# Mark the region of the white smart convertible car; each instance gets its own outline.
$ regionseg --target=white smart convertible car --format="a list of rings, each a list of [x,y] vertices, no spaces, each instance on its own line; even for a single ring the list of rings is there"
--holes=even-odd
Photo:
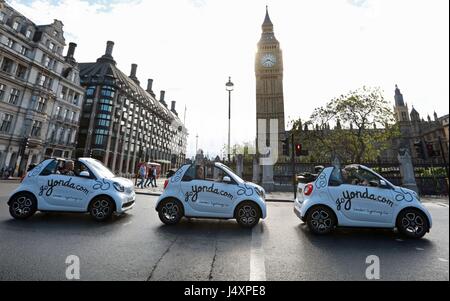
[[[8,202],[10,214],[16,219],[26,219],[32,216],[36,211],[49,212],[78,212],[82,213],[89,212],[96,221],[105,221],[115,213],[121,214],[134,207],[135,195],[133,184],[130,180],[116,177],[112,172],[99,161],[91,158],[81,158],[70,163],[73,168],[67,172],[63,171],[66,161],[59,159],[49,159],[42,162],[28,173],[18,188],[12,192]]]
[[[305,222],[313,233],[320,234],[326,234],[332,231],[337,226],[347,227],[396,228],[403,234],[411,238],[421,238],[432,228],[432,219],[430,213],[421,203],[418,194],[411,190],[393,185],[384,178],[367,167],[359,165],[351,165],[342,169],[333,167],[326,168],[318,177],[315,182],[306,185],[303,192],[299,194],[295,202],[294,211],[299,218]]]
[[[158,200],[156,205],[156,209],[162,222],[168,225],[173,225],[178,223],[183,217],[198,218],[236,219],[239,224],[244,227],[249,228],[253,227],[258,224],[260,219],[266,218],[265,192],[263,188],[255,184],[244,181],[225,165],[217,163],[214,166],[206,167],[194,164],[182,166],[165,184],[165,190]]]

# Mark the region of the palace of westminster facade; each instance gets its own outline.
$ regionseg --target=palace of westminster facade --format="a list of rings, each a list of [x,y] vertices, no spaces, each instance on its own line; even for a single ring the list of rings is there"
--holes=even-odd
[[[146,90],[141,87],[136,75],[137,65],[133,65],[131,75],[127,76],[117,68],[112,54],[114,43],[108,42],[105,54],[94,63],[77,63],[74,57],[77,44],[69,43],[67,54],[63,55],[65,41],[62,22],[57,20],[48,25],[37,25],[4,2],[0,0],[0,171],[11,170],[15,176],[22,174],[28,165],[50,157],[73,158],[89,156],[99,159],[115,172],[124,175],[135,174],[138,163],[142,161],[161,163],[163,171],[180,166],[185,160],[188,133],[176,110],[174,101],[168,108],[165,99],[165,92],[161,91],[158,101],[152,89],[153,80],[149,80]]]

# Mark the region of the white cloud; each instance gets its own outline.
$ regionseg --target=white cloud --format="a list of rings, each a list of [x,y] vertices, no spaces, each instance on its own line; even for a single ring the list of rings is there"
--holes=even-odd
[[[449,96],[448,0],[382,0],[374,1],[352,0],[308,0],[298,1],[250,0],[246,1],[230,0],[147,0],[111,4],[108,12],[102,4],[90,4],[84,1],[61,0],[56,6],[45,0],[35,0],[28,6],[15,1],[9,1],[20,11],[38,23],[51,23],[56,17],[65,23],[66,38],[79,44],[76,55],[79,62],[94,61],[103,54],[107,39],[116,41],[114,56],[123,72],[128,73],[133,62],[139,64],[138,75],[144,86],[148,77],[155,78],[155,90],[166,89],[168,101],[176,99],[179,112],[183,115],[184,105],[188,106],[187,125],[190,131],[189,148],[190,155],[195,151],[195,135],[199,134],[199,146],[214,155],[227,140],[227,98],[225,83],[230,75],[237,86],[233,95],[232,137],[235,142],[252,140],[255,134],[255,90],[254,57],[267,3],[284,53],[285,72],[284,81],[286,117],[308,117],[314,108],[347,91],[366,85],[380,86],[386,91],[385,98],[393,100],[394,84],[399,85],[407,101],[425,116],[436,109],[439,114],[447,113]]]

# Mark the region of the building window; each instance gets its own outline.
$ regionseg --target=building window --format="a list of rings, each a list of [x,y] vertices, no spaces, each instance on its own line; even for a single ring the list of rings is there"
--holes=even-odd
[[[66,98],[67,93],[68,89],[68,88],[63,86],[61,90],[60,97],[61,99],[65,100]]]
[[[86,91],[86,96],[89,97],[93,97],[95,93],[95,86],[91,86],[87,88]]]
[[[0,84],[0,100],[1,102],[4,98],[6,87],[4,84]]]
[[[20,23],[16,21],[13,23],[13,27],[12,28],[17,31],[19,30],[20,24]]]
[[[67,109],[64,110],[63,119],[67,119],[68,118],[68,114],[69,110]]]
[[[13,62],[11,59],[5,57],[3,60],[3,62],[1,68],[2,71],[7,73],[11,73],[12,72]]]
[[[58,31],[54,31],[53,36],[56,37],[58,36]]]
[[[102,89],[101,94],[101,96],[105,97],[114,98],[115,95],[115,91],[113,87],[108,86],[104,86]]]
[[[0,132],[9,132],[9,131],[11,127],[13,116],[9,114],[5,114],[5,115],[1,123],[0,130]]]
[[[58,139],[58,142],[61,144],[63,144],[64,137],[65,133],[65,129],[63,127],[60,131]]]
[[[15,44],[14,40],[10,39],[9,37],[7,41],[7,46],[12,49],[13,48]]]
[[[68,103],[69,102],[73,102],[73,98],[74,92],[73,90],[69,90],[67,98]]]
[[[95,137],[94,141],[95,145],[99,146],[103,146],[106,144],[108,135],[108,131],[107,130],[97,129],[95,131]]]
[[[40,75],[39,74],[37,82],[39,84],[37,85],[44,86],[46,80],[46,76],[42,75]]]
[[[24,46],[21,46],[21,48],[20,53],[25,56],[28,56],[28,52],[29,52],[28,48]]]
[[[16,77],[20,79],[25,79],[25,76],[27,71],[27,67],[22,65],[18,65],[17,71],[16,73]]]
[[[46,104],[47,100],[45,98],[41,97],[39,97],[39,99],[36,110],[39,112],[44,112],[45,108],[46,108]]]
[[[54,116],[59,117],[61,112],[61,108],[59,105],[56,109]]]
[[[41,133],[42,123],[43,122],[38,121],[34,121],[33,124],[31,134],[32,137],[39,137]]]
[[[52,52],[54,50],[55,46],[56,45],[52,42],[50,42],[48,47]]]
[[[50,58],[46,55],[44,55],[42,59],[42,62],[45,67],[48,67],[50,63]]]
[[[67,144],[72,142],[71,139],[72,131],[73,130],[69,129],[68,128],[66,136],[67,138],[65,139],[65,143]]]
[[[45,88],[50,89],[52,85],[52,79],[44,75],[40,74],[38,77],[37,84]]]
[[[9,101],[10,104],[16,105],[19,97],[20,91],[16,89],[12,88],[11,91]]]
[[[6,14],[4,12],[0,12],[0,21],[5,21],[6,19]]]
[[[26,32],[26,36],[27,38],[31,38],[32,34],[32,32],[29,28]]]
[[[75,92],[73,99],[73,103],[74,105],[79,106],[79,102],[80,94],[76,93]]]

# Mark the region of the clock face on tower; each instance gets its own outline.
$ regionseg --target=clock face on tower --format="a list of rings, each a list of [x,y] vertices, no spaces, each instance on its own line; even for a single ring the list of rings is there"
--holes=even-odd
[[[261,62],[262,66],[266,68],[270,68],[274,66],[275,65],[277,60],[276,59],[275,55],[271,53],[265,53],[267,54],[263,54],[261,58]]]

